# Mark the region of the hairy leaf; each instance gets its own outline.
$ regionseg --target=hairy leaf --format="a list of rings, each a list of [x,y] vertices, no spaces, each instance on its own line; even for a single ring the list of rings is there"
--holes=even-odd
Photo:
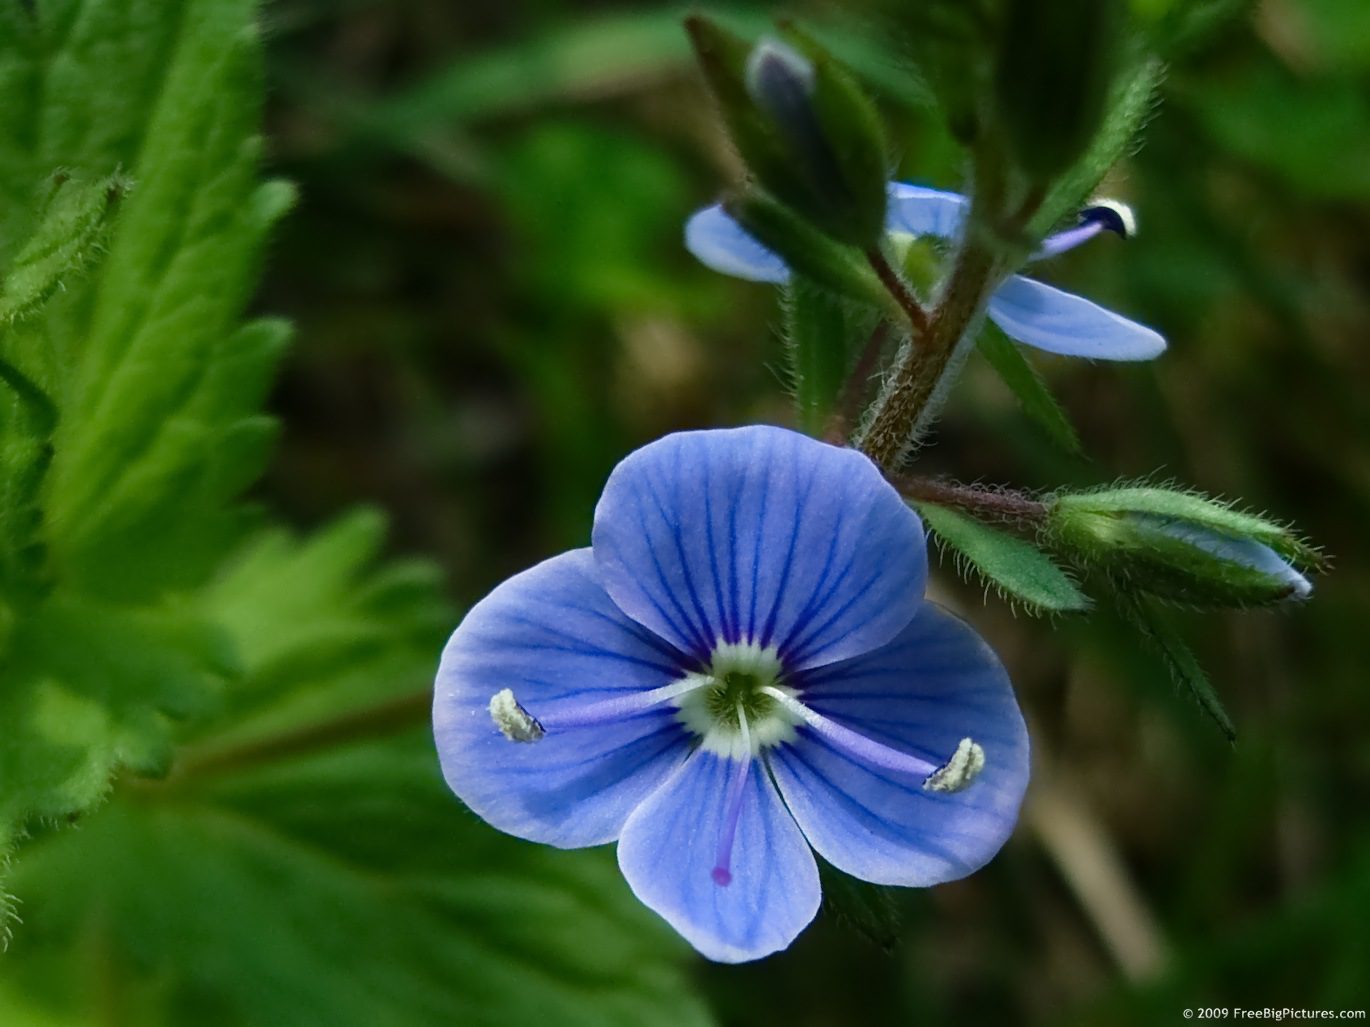
[[[981,522],[959,511],[921,501],[917,509],[940,541],[955,552],[988,583],[1008,599],[1020,602],[1031,612],[1039,614],[1087,611],[1092,602],[1050,558],[1030,543]]]
[[[206,596],[203,612],[224,628],[244,660],[243,677],[220,719],[180,756],[163,782],[125,785],[79,831],[52,835],[29,847],[14,876],[28,927],[14,939],[0,991],[0,1022],[82,1024],[99,1014],[121,1022],[372,1027],[376,1024],[696,1024],[707,1018],[689,994],[680,965],[686,947],[632,898],[608,851],[562,852],[501,836],[462,808],[441,780],[428,723],[433,656],[453,618],[436,596],[436,579],[407,567],[371,569],[381,539],[376,518],[359,514],[303,544],[279,532],[262,537],[240,556]]]
[[[1039,374],[1016,344],[997,328],[988,323],[978,339],[978,348],[1002,380],[1017,398],[1025,414],[1043,429],[1051,439],[1069,453],[1079,455],[1082,451],[1081,442],[1068,416]]]

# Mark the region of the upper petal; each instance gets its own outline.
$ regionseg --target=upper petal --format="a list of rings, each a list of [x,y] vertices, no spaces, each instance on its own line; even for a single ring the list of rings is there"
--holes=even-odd
[[[926,886],[966,876],[984,864],[999,850],[1013,829],[1030,774],[1026,728],[1006,674],[995,655],[967,624],[929,603],[894,642],[866,656],[801,675],[802,701],[827,717],[878,742],[937,763],[946,760],[965,736],[982,745],[986,760],[982,773],[963,791],[950,794],[925,791],[921,777],[867,767],[801,725],[796,741],[771,751],[770,766],[786,802],[811,845],[834,866],[854,876],[880,884]]]
[[[966,198],[958,194],[904,183],[890,182],[888,191],[887,228],[893,231],[902,231],[918,236],[928,235],[944,239],[952,239],[959,235],[970,205]]]
[[[788,280],[789,270],[783,260],[752,237],[719,204],[697,211],[687,222],[685,230],[686,248],[708,267],[725,274],[753,281],[781,284]]]
[[[719,641],[776,645],[787,668],[794,670],[860,655],[891,640],[916,612],[924,590],[927,561],[921,522],[865,455],[780,428],[755,426],[737,429],[676,433],[628,455],[611,475],[595,513],[593,548],[600,580],[614,601],[631,617],[703,661]]]
[[[988,302],[988,316],[1013,339],[1052,353],[1109,360],[1147,360],[1157,356],[1167,348],[1164,338],[1152,329],[1123,317],[1085,299],[1022,276],[1009,276]]]
[[[787,813],[761,765],[754,761],[744,767],[748,776],[732,850],[732,881],[726,886],[717,884],[711,875],[723,821],[730,776],[742,770],[743,764],[699,750],[628,819],[618,846],[620,868],[635,894],[708,958],[728,963],[757,959],[788,946],[816,914],[821,896],[815,859],[791,816]]]
[[[678,678],[685,657],[623,615],[596,581],[589,549],[581,549],[554,557],[506,581],[471,609],[446,645],[437,677],[434,700],[434,731],[443,773],[450,787],[473,811],[501,831],[563,848],[602,844],[616,838],[629,814],[677,765],[687,749],[687,735],[673,718],[674,708],[654,709],[616,723],[553,731],[534,744],[507,740],[492,721],[487,707],[493,694],[508,687],[534,716],[613,696],[615,692],[656,688]]]

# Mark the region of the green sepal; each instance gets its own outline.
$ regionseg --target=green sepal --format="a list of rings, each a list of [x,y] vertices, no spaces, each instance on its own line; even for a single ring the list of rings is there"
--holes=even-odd
[[[1134,144],[1139,132],[1156,103],[1157,89],[1162,77],[1163,66],[1159,60],[1149,56],[1139,56],[1113,82],[1107,107],[1108,112],[1085,152],[1069,169],[1056,178],[1029,226],[1029,235],[1042,237],[1064,218],[1078,210],[1108,171]]]
[[[747,190],[724,198],[723,207],[751,236],[778,255],[797,273],[838,294],[866,305],[894,311],[889,297],[860,251],[836,242],[815,228],[787,206],[759,190]]]
[[[829,290],[799,275],[792,275],[785,290],[785,339],[790,362],[791,382],[802,430],[819,437],[824,433],[851,368],[853,357],[875,329],[880,317],[868,307],[846,301]]]
[[[893,889],[861,880],[839,870],[820,857],[817,859],[824,908],[846,926],[886,953],[892,953],[898,945],[901,931],[901,919],[899,907]]]
[[[793,28],[786,30],[787,41],[764,40],[755,47],[705,17],[693,16],[685,20],[698,61],[737,151],[759,185],[836,240],[863,248],[876,245],[884,232],[888,165],[883,129],[875,107],[850,74],[815,41]]]
[[[1133,588],[1160,598],[1200,607],[1241,607],[1267,605],[1307,594],[1307,585],[1290,570],[1277,573],[1220,550],[1223,546],[1251,543],[1270,549],[1279,559],[1313,567],[1322,566],[1320,555],[1283,525],[1195,494],[1152,487],[1129,487],[1055,496],[1048,510],[1047,529],[1055,543],[1087,565],[1103,570]]]
[[[1177,629],[1162,612],[1139,596],[1120,589],[1115,595],[1119,610],[1162,661],[1176,685],[1187,692],[1230,742],[1236,742],[1236,729],[1207,676],[1194,654]]]
[[[1033,180],[1047,181],[1082,157],[1104,120],[1111,83],[1118,71],[1125,12],[1123,0],[1057,0],[1044,4],[1036,0],[1009,0],[1005,13],[995,77],[995,104],[999,125],[1020,168]]]
[[[812,110],[822,141],[835,165],[837,180],[832,188],[823,182],[814,183],[822,192],[819,203],[805,213],[835,238],[863,249],[877,244],[884,235],[890,166],[883,123],[874,104],[851,73],[814,38],[789,22],[782,27],[785,39],[794,46],[812,63],[813,75]]]
[[[1081,442],[1068,416],[1039,374],[1022,352],[1019,346],[1000,330],[987,324],[976,344],[990,365],[1016,397],[1024,413],[1041,428],[1053,442],[1072,455],[1081,455],[1083,451]]]
[[[971,567],[989,585],[1010,601],[1020,603],[1034,615],[1082,612],[1091,608],[1091,601],[1050,557],[1030,543],[953,509],[920,500],[916,507],[941,544],[958,554],[958,568]]]

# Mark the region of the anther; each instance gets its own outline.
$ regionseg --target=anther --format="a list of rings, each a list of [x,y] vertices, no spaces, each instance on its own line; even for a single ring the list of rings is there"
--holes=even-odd
[[[927,777],[922,786],[925,790],[940,793],[956,793],[968,787],[978,776],[985,766],[985,756],[983,748],[970,737],[962,739],[953,755],[945,764]]]
[[[492,696],[489,702],[488,709],[492,720],[506,738],[512,741],[524,743],[536,742],[544,736],[545,732],[541,723],[535,718],[517,701],[512,690],[507,687]]]
[[[1136,219],[1131,207],[1119,201],[1102,199],[1080,211],[1079,220],[1081,224],[1099,223],[1104,229],[1115,233],[1124,239],[1131,239],[1136,235],[1137,229]]]

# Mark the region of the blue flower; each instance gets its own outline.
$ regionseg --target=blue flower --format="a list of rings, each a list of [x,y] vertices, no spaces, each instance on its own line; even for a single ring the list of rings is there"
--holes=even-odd
[[[1156,331],[1112,312],[1085,299],[1019,275],[1010,275],[996,290],[987,304],[987,316],[1013,339],[1051,353],[1110,360],[1147,360],[1159,355],[1167,345]],[[746,280],[785,283],[790,272],[782,260],[754,239],[717,204],[695,213],[686,225],[686,247],[709,268]],[[890,183],[886,225],[888,233],[953,240],[963,228],[969,203],[960,195],[902,183]],[[1101,204],[1082,211],[1078,225],[1045,239],[1034,258],[1053,257],[1107,230],[1127,237],[1134,231],[1130,210],[1117,204]]]
[[[611,474],[595,513],[591,547],[558,555],[506,581],[472,608],[445,648],[436,683],[433,724],[443,771],[452,790],[479,816],[509,834],[567,849],[618,841],[618,861],[632,890],[706,956],[730,963],[758,958],[787,947],[818,911],[821,888],[812,849],[847,874],[886,885],[926,886],[968,875],[992,858],[1012,830],[1028,779],[1028,739],[1007,676],[994,654],[964,623],[923,599],[928,562],[921,522],[866,457],[780,428],[752,427],[671,435],[629,455]]]

